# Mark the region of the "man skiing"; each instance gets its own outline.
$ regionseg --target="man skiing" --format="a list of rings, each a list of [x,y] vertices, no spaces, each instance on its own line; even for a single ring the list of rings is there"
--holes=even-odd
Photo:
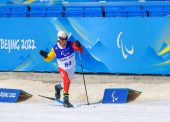
[[[58,35],[58,40],[56,46],[55,44],[49,53],[48,53],[42,50],[40,51],[40,55],[44,57],[44,60],[48,62],[54,59],[54,57],[56,57],[58,64],[58,70],[63,80],[63,82],[55,85],[55,91],[56,91],[55,95],[56,99],[60,99],[60,92],[63,88],[64,89],[63,96],[64,106],[67,107],[73,107],[73,106],[69,101],[69,89],[71,81],[74,77],[76,63],[75,58],[74,50],[75,50],[80,53],[84,52],[83,51],[83,49],[79,41],[74,42],[70,41],[67,41],[68,37],[65,31],[59,31],[57,35]]]

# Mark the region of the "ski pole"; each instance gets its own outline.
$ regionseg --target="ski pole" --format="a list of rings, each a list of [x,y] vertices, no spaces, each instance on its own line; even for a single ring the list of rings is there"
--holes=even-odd
[[[83,76],[84,85],[86,94],[87,104],[87,105],[91,105],[89,103],[87,91],[85,79],[84,74],[82,62],[81,55],[79,52],[79,57],[81,65],[82,72]]]

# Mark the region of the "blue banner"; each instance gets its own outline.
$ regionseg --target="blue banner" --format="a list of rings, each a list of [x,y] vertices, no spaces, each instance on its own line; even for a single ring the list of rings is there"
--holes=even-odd
[[[0,18],[0,56],[1,54],[0,63],[0,71],[34,71],[51,72],[58,71],[56,59],[49,63],[44,61],[42,57],[38,54],[40,50],[46,50],[48,53],[57,41],[57,32],[60,30],[64,30],[69,34],[74,36],[75,40],[79,40],[83,46],[85,52],[81,55],[83,67],[85,72],[100,73],[123,73],[130,74],[128,73],[141,74],[170,74],[170,33],[170,18],[140,18],[104,18],[100,17],[86,18],[40,18],[36,17],[34,18]],[[76,53],[77,66],[76,69],[77,72],[81,72],[81,63],[79,59],[78,53]]]
[[[66,2],[98,2],[103,0],[1,0],[0,3],[3,4],[26,4],[41,3],[51,3]],[[137,2],[135,1],[140,1],[144,2],[146,0],[104,0],[107,2],[128,2],[130,1],[135,2],[133,1]]]

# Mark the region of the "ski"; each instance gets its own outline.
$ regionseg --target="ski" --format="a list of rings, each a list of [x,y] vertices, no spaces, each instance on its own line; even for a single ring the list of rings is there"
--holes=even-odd
[[[64,105],[64,102],[61,100],[55,98],[42,95],[38,95],[38,96],[52,100],[57,102],[63,105]]]
[[[47,99],[52,100],[62,105],[64,105],[64,102],[61,100],[57,99],[53,97],[50,97],[42,95],[37,95],[39,96]],[[102,103],[102,100],[99,101],[94,103],[90,103],[90,105],[94,105],[94,108],[96,104],[98,104]],[[72,108],[84,106],[89,105],[87,104],[79,104],[73,107]]]

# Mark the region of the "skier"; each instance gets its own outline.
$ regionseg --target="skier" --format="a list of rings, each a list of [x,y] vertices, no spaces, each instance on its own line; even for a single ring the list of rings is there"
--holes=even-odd
[[[60,92],[63,88],[64,89],[63,94],[64,107],[73,107],[73,106],[69,101],[69,89],[71,81],[74,77],[76,61],[75,62],[75,57],[74,50],[75,50],[80,53],[84,52],[83,51],[83,49],[79,41],[77,40],[76,42],[68,41],[67,42],[68,36],[65,31],[59,31],[57,35],[58,35],[58,40],[56,46],[55,44],[49,53],[48,53],[42,50],[40,51],[40,55],[44,57],[44,60],[48,62],[52,60],[53,60],[54,57],[56,57],[58,65],[58,70],[63,80],[63,82],[55,85],[55,91],[56,91],[55,95],[56,99],[60,99]]]

